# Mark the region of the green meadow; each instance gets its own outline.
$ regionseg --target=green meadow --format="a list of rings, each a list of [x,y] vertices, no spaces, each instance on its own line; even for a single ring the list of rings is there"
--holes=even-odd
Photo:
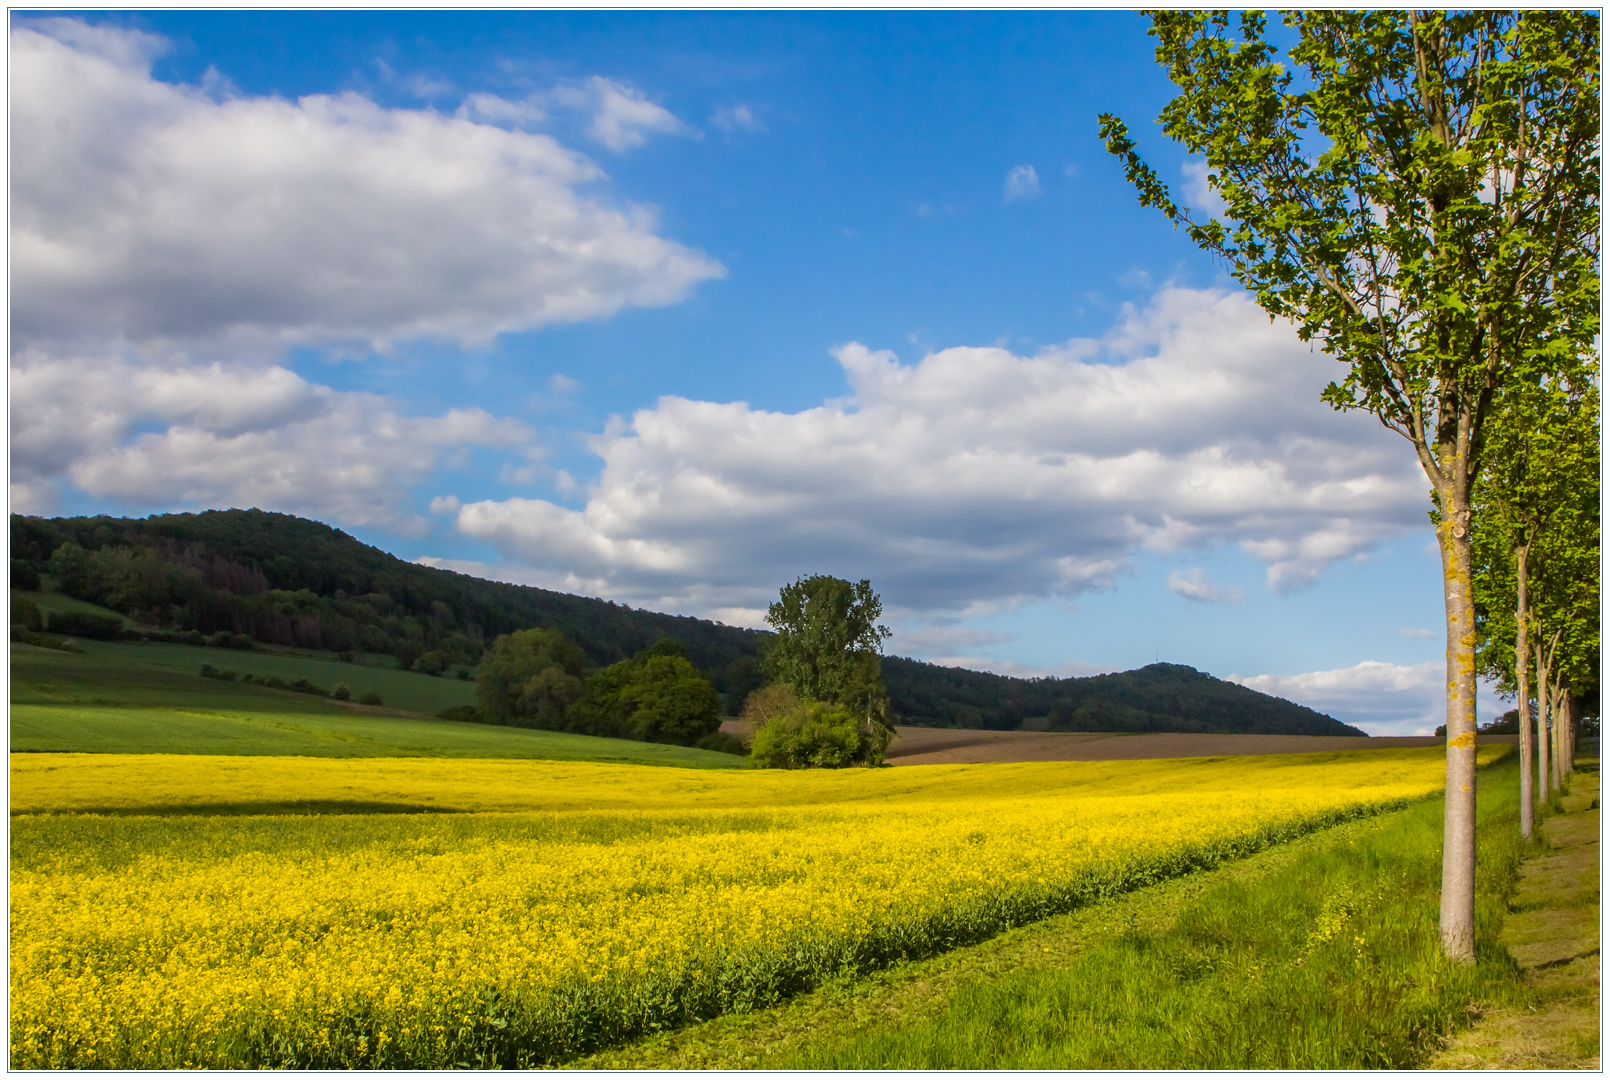
[[[473,703],[473,683],[286,650],[237,650],[159,643],[75,641],[82,653],[11,643],[10,750],[14,752],[160,753],[374,757],[415,756],[609,761],[703,768],[744,768],[746,758],[685,747],[435,719],[440,710]],[[289,681],[304,679],[326,689],[345,683],[355,698],[374,691],[385,704],[379,709],[257,684],[201,677],[203,666]]]

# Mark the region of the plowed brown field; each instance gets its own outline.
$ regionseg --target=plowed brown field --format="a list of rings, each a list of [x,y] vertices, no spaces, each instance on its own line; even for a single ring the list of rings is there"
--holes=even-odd
[[[1445,742],[1440,736],[1380,737],[1158,733],[1136,734],[1104,733],[1054,733],[901,727],[886,757],[890,764],[899,765],[1053,761],[1095,761],[1304,753],[1435,746]],[[1516,746],[1516,735],[1482,735],[1480,744],[1499,743]],[[746,727],[731,720],[722,729],[748,740]]]
[[[1162,733],[1131,734],[1007,732],[901,727],[887,757],[895,765],[1043,761],[1094,761],[1303,753],[1434,746],[1444,743],[1443,737],[1372,737]],[[1516,736],[1482,736],[1479,742],[1516,744]]]

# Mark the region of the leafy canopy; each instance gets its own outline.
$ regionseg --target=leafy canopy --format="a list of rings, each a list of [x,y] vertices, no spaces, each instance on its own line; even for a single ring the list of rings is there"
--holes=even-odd
[[[534,628],[499,636],[483,657],[476,671],[476,702],[484,718],[494,723],[564,731],[567,710],[582,697],[585,659],[580,649],[553,629]]]
[[[876,663],[882,641],[892,635],[888,628],[876,623],[882,612],[881,601],[866,578],[854,584],[825,574],[800,578],[780,590],[780,599],[769,606],[766,620],[777,632],[764,660],[767,672],[775,680],[787,684],[803,697],[821,701],[838,701],[867,679],[868,662]]]
[[[776,714],[768,717],[757,731],[751,754],[755,764],[788,767],[881,763],[894,732],[881,671],[881,644],[892,632],[877,622],[882,612],[881,601],[866,578],[856,583],[826,575],[811,575],[781,588],[779,600],[768,607],[767,620],[777,631],[763,661],[766,672],[796,700],[789,704],[773,690],[767,699]]]
[[[1475,489],[1473,543],[1480,670],[1505,694],[1517,692],[1518,560],[1527,560],[1527,636],[1553,650],[1565,682],[1579,694],[1596,700],[1599,679],[1600,437],[1599,390],[1592,379],[1574,386],[1561,379],[1545,385],[1527,386],[1501,403],[1502,424],[1496,427],[1488,449],[1488,461]]]
[[[1599,328],[1599,18],[1593,11],[1495,12],[1313,11],[1283,16],[1299,38],[1288,52],[1305,77],[1301,82],[1281,64],[1260,12],[1227,13],[1167,12],[1153,15],[1158,58],[1181,91],[1159,117],[1165,133],[1208,161],[1210,185],[1226,206],[1218,216],[1176,204],[1117,116],[1102,115],[1100,131],[1145,204],[1162,210],[1200,246],[1221,257],[1270,315],[1291,319],[1303,340],[1317,339],[1350,370],[1323,395],[1335,407],[1367,409],[1411,441],[1435,486],[1468,485],[1479,465],[1483,423],[1495,389],[1514,370],[1558,369],[1592,353]]]
[[[720,701],[714,686],[690,664],[680,643],[664,638],[637,656],[602,669],[588,680],[585,699],[572,708],[574,729],[593,734],[612,735],[644,741],[691,745],[717,731],[720,724]]]

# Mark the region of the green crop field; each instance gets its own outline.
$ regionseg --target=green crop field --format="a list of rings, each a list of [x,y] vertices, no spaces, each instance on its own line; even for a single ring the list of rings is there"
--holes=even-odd
[[[698,749],[439,720],[432,714],[473,700],[473,683],[310,656],[165,644],[82,641],[82,654],[11,643],[10,749],[14,752],[170,753],[365,757],[426,756],[629,762],[709,768],[743,768],[747,759]],[[321,688],[344,682],[356,697],[373,690],[382,696],[386,710],[365,709],[308,694],[199,676],[202,664],[291,681],[304,677]]]

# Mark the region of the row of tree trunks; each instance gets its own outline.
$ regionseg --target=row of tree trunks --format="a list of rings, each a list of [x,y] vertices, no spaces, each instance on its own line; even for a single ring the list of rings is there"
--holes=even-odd
[[[1530,838],[1535,819],[1533,811],[1534,801],[1544,801],[1563,788],[1575,765],[1577,734],[1576,705],[1569,686],[1562,684],[1553,668],[1554,653],[1561,636],[1557,631],[1547,649],[1539,642],[1532,642],[1537,691],[1535,739],[1537,749],[1535,790],[1531,783],[1530,744],[1533,740],[1532,720],[1523,714],[1532,712],[1528,695],[1531,664],[1517,663],[1518,700],[1523,713],[1521,730],[1522,796],[1522,834]],[[1523,628],[1517,635],[1517,656],[1526,639]]]

